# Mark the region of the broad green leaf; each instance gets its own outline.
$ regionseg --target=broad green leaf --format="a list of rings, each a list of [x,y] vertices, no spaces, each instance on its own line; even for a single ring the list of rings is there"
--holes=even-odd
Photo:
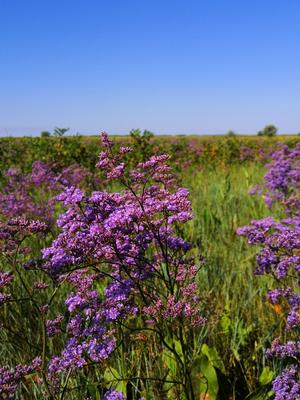
[[[199,386],[201,395],[208,395],[209,400],[216,400],[217,398],[219,388],[217,376],[215,369],[210,361],[206,355],[203,355],[200,360],[200,372],[202,376],[200,380],[200,384]]]
[[[269,384],[272,380],[274,376],[273,370],[272,372],[269,367],[264,367],[261,374],[259,378],[259,381],[261,385],[265,385]]]
[[[223,374],[226,374],[225,368],[224,364],[217,351],[215,347],[209,347],[205,344],[203,344],[201,350],[203,354],[207,356],[209,360],[214,367],[219,369]]]
[[[172,352],[165,348],[163,351],[162,356],[163,362],[165,365],[170,371],[173,377],[176,375],[177,367],[175,356]]]

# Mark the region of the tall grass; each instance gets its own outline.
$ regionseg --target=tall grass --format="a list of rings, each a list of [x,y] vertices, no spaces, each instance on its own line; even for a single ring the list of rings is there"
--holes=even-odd
[[[249,188],[262,181],[265,170],[261,164],[255,163],[249,163],[244,165],[235,165],[225,168],[214,169],[204,168],[198,172],[192,171],[183,177],[183,185],[189,188],[194,212],[194,217],[185,232],[191,243],[195,245],[196,249],[205,259],[205,263],[200,272],[199,276],[200,294],[206,302],[206,309],[208,313],[209,323],[207,342],[216,349],[225,366],[226,376],[223,383],[232,393],[233,398],[242,398],[258,389],[259,385],[259,377],[265,364],[264,351],[274,334],[274,330],[278,329],[278,319],[275,312],[265,301],[265,296],[268,287],[271,283],[264,277],[254,278],[255,260],[255,251],[236,235],[237,227],[247,225],[250,220],[262,218],[270,214],[266,205],[260,197],[249,195]]]

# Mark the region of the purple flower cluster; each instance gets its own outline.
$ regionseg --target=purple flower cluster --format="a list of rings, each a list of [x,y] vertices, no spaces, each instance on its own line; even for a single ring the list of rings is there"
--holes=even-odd
[[[200,312],[196,281],[197,269],[192,259],[186,258],[186,253],[192,246],[176,235],[176,226],[191,219],[191,207],[186,189],[176,188],[174,178],[167,164],[169,157],[165,155],[153,156],[148,161],[138,164],[135,169],[127,170],[125,160],[130,148],[121,147],[117,154],[112,153],[112,146],[106,135],[103,135],[104,150],[100,154],[98,166],[109,180],[118,180],[124,187],[123,191],[117,192],[95,191],[89,197],[76,187],[68,187],[56,198],[69,208],[59,218],[57,222],[61,232],[48,248],[43,250],[44,264],[42,268],[58,282],[68,283],[73,286],[73,290],[68,296],[65,303],[71,316],[67,325],[68,340],[61,355],[52,357],[49,364],[49,379],[53,382],[62,374],[81,368],[91,362],[102,362],[107,359],[116,347],[118,339],[118,323],[126,324],[127,319],[135,316],[149,320],[158,330],[161,323],[170,322],[169,329],[176,329],[176,320],[181,326],[184,320],[190,326],[204,325],[205,321]],[[59,316],[55,320],[47,321],[48,334],[53,335],[58,332],[61,320]],[[113,391],[108,391],[104,399],[122,399],[123,394]],[[97,288],[104,283],[107,287],[101,292]]]
[[[300,400],[300,389],[299,372],[299,368],[296,364],[292,364],[285,368],[282,372],[273,382],[273,390],[275,393],[275,400]]]
[[[272,343],[271,348],[267,350],[267,355],[270,357],[275,357],[283,359],[286,358],[296,358],[296,359],[300,357],[300,341],[294,341],[290,340],[285,343],[281,343],[279,339],[277,337]]]
[[[298,145],[293,150],[284,145],[274,153],[272,161],[268,165],[268,171],[265,177],[265,187],[260,189],[265,195],[265,199],[270,206],[275,201],[284,207],[289,217],[278,222],[271,217],[260,220],[251,221],[251,225],[239,228],[236,234],[247,237],[250,245],[260,245],[261,249],[257,255],[257,274],[267,274],[273,277],[276,283],[275,289],[269,291],[267,298],[273,304],[282,304],[286,313],[286,334],[284,343],[279,339],[274,340],[271,347],[267,352],[267,356],[288,360],[288,366],[273,382],[273,389],[276,394],[275,400],[300,399],[300,387],[299,383],[300,377],[300,342],[294,338],[299,338],[300,326],[300,296],[299,292],[300,280],[300,220],[299,216],[300,194],[299,190],[300,184],[300,146]]]
[[[290,213],[291,212],[295,215],[299,215],[300,198],[300,194],[299,190],[300,186],[300,144],[298,143],[295,148],[289,148],[287,145],[281,144],[279,149],[271,155],[272,159],[270,163],[267,165],[268,171],[264,176],[265,180],[264,186],[261,188],[257,187],[256,190],[263,190],[266,203],[270,206],[275,202],[279,202],[286,207],[286,212]]]
[[[49,378],[55,380],[57,376],[70,370],[73,371],[84,366],[90,360],[96,362],[100,362],[106,359],[114,349],[115,345],[115,339],[112,331],[109,331],[107,322],[110,318],[105,316],[110,310],[101,303],[99,295],[96,290],[91,289],[94,282],[100,278],[99,274],[91,273],[89,274],[87,270],[80,270],[74,272],[67,277],[63,275],[59,278],[66,280],[76,288],[76,292],[71,292],[66,301],[67,308],[70,313],[70,318],[67,327],[69,339],[61,355],[53,357],[49,365]],[[62,319],[61,317],[51,321],[50,326],[52,329],[51,333],[56,334]]]
[[[58,315],[55,319],[46,321],[46,331],[48,336],[51,337],[56,335],[60,333],[61,331],[61,324],[64,318],[62,315]]]
[[[0,192],[0,213],[7,219],[21,216],[30,219],[38,219],[53,224],[54,220],[55,203],[54,196],[66,187],[83,185],[87,187],[87,182],[94,184],[99,183],[99,180],[85,168],[75,165],[65,168],[60,172],[56,172],[54,166],[53,168],[41,161],[35,161],[32,166],[31,173],[24,175],[12,167],[6,173],[7,182]]]
[[[38,220],[28,220],[21,217],[11,219],[6,223],[0,223],[0,251],[4,254],[8,255],[12,253],[17,249],[24,254],[30,250],[27,247],[21,246],[25,238],[29,236],[41,234],[43,235],[48,232],[48,227],[45,223]]]
[[[258,220],[251,221],[251,226],[242,227],[237,230],[237,235],[246,236],[249,244],[260,244],[264,246],[257,256],[257,273],[262,274],[269,273],[274,275],[280,280],[292,274],[296,274],[296,276],[300,274],[300,257],[299,253],[300,245],[300,227],[298,219],[284,220],[280,222],[276,222],[273,218],[267,218],[257,221]]]
[[[57,174],[44,163],[38,161],[33,165],[31,174],[24,176],[10,169],[9,181],[1,196],[2,202],[1,211],[8,221],[0,224],[0,247],[3,252],[18,262],[17,253],[21,254],[23,268],[15,267],[15,271],[27,274],[30,270],[38,277],[29,289],[21,278],[27,298],[34,307],[41,319],[42,356],[41,369],[44,384],[48,394],[61,396],[67,389],[68,379],[96,364],[105,365],[124,339],[124,330],[130,340],[135,331],[151,332],[160,341],[160,346],[166,346],[173,351],[185,352],[191,330],[207,322],[201,313],[196,279],[199,267],[187,253],[191,247],[180,235],[180,225],[192,219],[192,212],[187,189],[179,188],[168,164],[169,156],[163,154],[154,156],[132,167],[132,159],[128,165],[129,147],[122,147],[116,152],[105,133],[102,138],[103,146],[97,165],[105,180],[111,181],[115,180],[122,189],[117,192],[101,191],[86,192],[77,187],[86,175],[82,170],[74,167]],[[31,251],[23,243],[27,236],[44,234],[48,232],[55,202],[62,202],[66,210],[58,217],[57,224],[60,231],[49,246],[42,250],[42,260],[36,261],[23,256]],[[16,385],[32,368],[18,366],[12,371],[4,368],[0,391],[10,386],[11,394],[16,390]],[[0,303],[10,300],[10,294],[5,292],[14,278],[13,273],[2,271],[0,275]],[[104,379],[102,389],[106,400],[120,400],[125,398],[123,394],[115,390]],[[54,316],[51,307],[59,290],[66,310]],[[191,351],[182,361],[178,353],[175,359],[188,372],[190,359],[196,352]],[[45,190],[43,203],[37,202],[34,190]],[[181,350],[168,344],[164,337],[172,338],[181,344]],[[52,341],[57,353],[48,355],[48,340]],[[63,342],[64,346],[60,347],[55,344]],[[27,216],[36,216],[36,221]],[[10,203],[14,203],[14,208],[10,209]],[[39,294],[41,301],[36,302]],[[184,388],[185,394],[190,389]]]
[[[0,288],[2,288],[9,284],[13,279],[13,275],[11,273],[7,272],[0,272]]]
[[[2,290],[8,286],[13,280],[14,278],[12,273],[10,272],[0,272],[0,291],[1,289],[0,296],[0,305],[10,300],[11,298],[11,294],[9,293],[2,292]]]
[[[41,359],[38,357],[32,361],[31,365],[17,365],[14,369],[7,366],[3,367],[0,367],[0,392],[1,398],[13,398],[18,386],[19,382],[27,375],[32,373],[41,366]]]
[[[103,398],[103,400],[125,400],[125,398],[124,394],[115,390],[108,390],[110,391],[106,392]]]

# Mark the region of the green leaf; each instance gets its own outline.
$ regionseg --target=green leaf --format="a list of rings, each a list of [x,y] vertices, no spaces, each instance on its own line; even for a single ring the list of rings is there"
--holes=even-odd
[[[217,376],[215,369],[210,361],[206,355],[203,355],[200,360],[200,373],[202,374],[202,378],[201,378],[199,387],[201,396],[202,395],[207,395],[209,396],[209,400],[216,400],[217,398],[219,388]]]
[[[115,369],[111,367],[109,368],[107,368],[104,373],[104,377],[105,381],[112,386],[113,386],[113,388],[125,394],[126,394],[126,382],[125,380],[121,380],[122,378],[118,371]]]
[[[183,354],[181,344],[179,340],[172,339],[172,338],[167,337],[166,336],[165,341],[170,348],[174,349],[174,350],[178,356],[179,356],[182,361],[183,359]],[[170,352],[176,360],[176,356],[169,350]]]
[[[100,394],[98,388],[95,386],[88,386],[88,391],[89,395],[91,395],[93,399],[97,400],[101,400],[100,398]]]
[[[170,370],[171,374],[173,377],[176,376],[177,366],[175,357],[173,353],[167,349],[165,348],[163,351],[162,356],[163,362],[168,369]]]
[[[225,314],[221,317],[220,324],[223,332],[227,334],[229,332],[231,324],[231,320],[229,316],[226,314]]]
[[[206,355],[210,362],[214,367],[218,369],[224,374],[226,374],[225,368],[224,364],[217,351],[215,347],[209,347],[205,344],[203,344],[201,350],[201,352],[205,355]]]
[[[164,366],[164,368],[168,369],[168,372],[167,377],[171,379],[176,379],[177,369],[177,365],[174,354],[166,348],[165,347],[162,353],[162,359]],[[173,385],[172,383],[166,383],[165,381],[164,385],[164,389],[167,392],[171,390],[171,394]]]
[[[264,367],[261,374],[259,378],[259,381],[261,385],[265,385],[269,384],[272,380],[274,376],[273,370],[272,372],[269,367]]]

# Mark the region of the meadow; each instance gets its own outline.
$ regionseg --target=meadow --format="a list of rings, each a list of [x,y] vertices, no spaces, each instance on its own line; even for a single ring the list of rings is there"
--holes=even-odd
[[[238,228],[270,216],[278,220],[284,218],[285,212],[279,201],[268,208],[264,195],[248,194],[255,185],[263,185],[268,163],[280,141],[293,150],[300,141],[297,136],[283,136],[274,138],[254,137],[155,137],[145,132],[134,131],[129,137],[114,137],[101,148],[99,137],[23,138],[0,138],[1,220],[0,324],[0,393],[3,399],[60,399],[133,400],[144,399],[261,400],[275,398],[273,381],[286,366],[286,362],[268,357],[267,352],[276,337],[286,338],[286,306],[267,300],[267,292],[274,287],[274,277],[267,273],[255,276],[257,247],[249,245],[246,239],[236,234]],[[115,208],[113,217],[101,208],[103,203]],[[79,231],[86,233],[87,224],[89,228],[89,241],[74,234]],[[99,227],[100,220],[110,232],[109,238]],[[275,397],[279,400],[300,398],[295,388],[295,397]],[[171,155],[169,160],[159,157],[163,153]],[[189,193],[177,191],[179,187],[187,188]],[[299,362],[299,353],[290,357]],[[174,185],[171,171],[178,177]],[[66,247],[72,254],[72,259],[67,257]],[[57,202],[52,199],[63,191]],[[114,144],[117,153],[109,153]],[[55,222],[60,214],[59,227]],[[76,191],[75,186],[86,192]]]

